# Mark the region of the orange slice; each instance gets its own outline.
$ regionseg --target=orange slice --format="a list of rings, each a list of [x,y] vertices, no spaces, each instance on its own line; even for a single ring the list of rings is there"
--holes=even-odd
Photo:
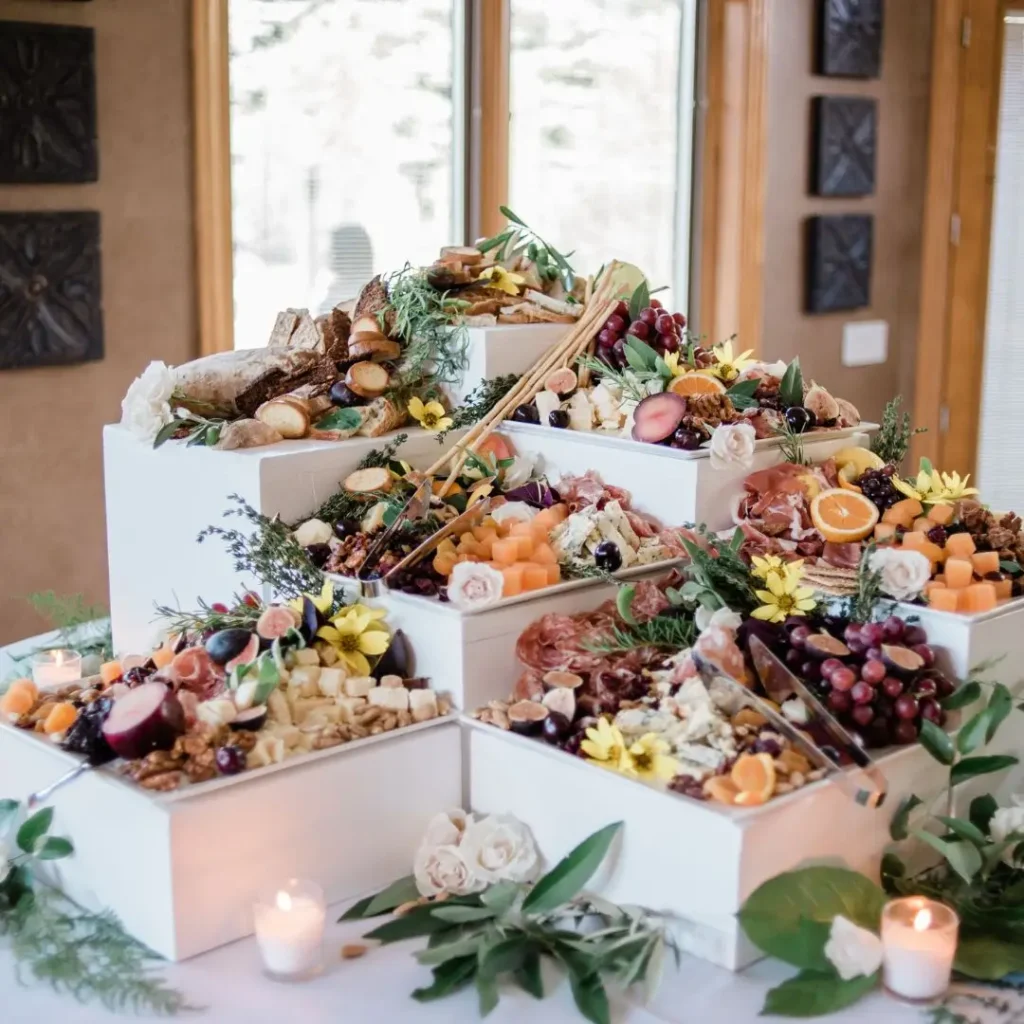
[[[856,466],[852,464],[846,464],[838,472],[838,480],[841,489],[849,490],[858,493],[862,493],[862,489],[853,482],[860,474]]]
[[[774,790],[776,779],[776,771],[772,757],[766,753],[741,755],[732,768],[731,779],[739,791],[735,802],[741,804],[754,804],[766,802]]]
[[[703,792],[713,799],[727,805],[731,805],[735,803],[739,792],[736,786],[728,776],[715,776],[706,780],[703,785]]]
[[[726,386],[715,377],[698,372],[689,372],[681,376],[675,377],[669,385],[667,390],[684,397],[691,395],[721,394],[726,392]]]
[[[879,509],[861,493],[841,488],[834,488],[823,491],[812,500],[810,512],[813,523],[825,540],[837,543],[857,542],[871,534],[879,518]]]

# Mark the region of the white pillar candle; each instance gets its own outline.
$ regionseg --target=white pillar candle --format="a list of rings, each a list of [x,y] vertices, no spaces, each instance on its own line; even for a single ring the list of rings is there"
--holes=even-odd
[[[291,880],[264,899],[257,901],[254,906],[254,930],[266,973],[275,980],[301,980],[319,972],[322,965],[322,951],[326,912],[323,891],[316,884]]]
[[[925,1001],[934,999],[945,993],[949,985],[957,943],[959,919],[956,913],[944,904],[922,897],[914,896],[891,901],[883,908],[881,934],[883,946],[883,983],[889,991],[904,999]]]
[[[32,663],[33,681],[40,691],[54,690],[82,679],[81,667],[82,661],[80,654],[72,650],[54,649],[39,652],[33,656]]]

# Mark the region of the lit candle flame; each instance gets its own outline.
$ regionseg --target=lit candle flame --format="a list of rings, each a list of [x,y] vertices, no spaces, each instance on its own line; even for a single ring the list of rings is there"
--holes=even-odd
[[[913,926],[914,930],[919,932],[924,931],[930,928],[932,921],[932,913],[930,909],[926,908],[922,908],[916,914],[913,921]]]
[[[287,892],[281,891],[277,894],[276,901],[277,907],[282,911],[290,911],[292,908],[292,898]]]
[[[55,665],[59,667],[63,665],[64,661],[64,650],[57,650],[55,656]]]

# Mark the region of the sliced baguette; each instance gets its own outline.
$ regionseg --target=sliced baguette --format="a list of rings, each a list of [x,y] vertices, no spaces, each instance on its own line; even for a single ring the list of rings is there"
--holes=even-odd
[[[301,400],[284,396],[264,402],[256,411],[256,419],[275,430],[285,439],[296,439],[305,437],[310,429],[310,416],[307,408]]]
[[[392,473],[385,467],[371,467],[354,471],[345,478],[343,485],[346,490],[357,493],[386,493],[390,491],[394,482]]]
[[[378,363],[367,361],[360,361],[349,367],[345,378],[346,386],[354,393],[364,398],[373,399],[383,394],[390,384],[390,376],[385,368]]]

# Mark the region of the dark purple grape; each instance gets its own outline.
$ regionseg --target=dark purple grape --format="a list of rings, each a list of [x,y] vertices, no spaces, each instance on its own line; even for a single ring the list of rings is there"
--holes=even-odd
[[[569,426],[570,419],[569,414],[566,410],[558,409],[554,409],[549,414],[548,421],[550,426],[556,428],[563,429]]]
[[[622,319],[624,324],[629,322],[629,309],[628,304],[621,299],[617,304],[614,310],[614,314]]]
[[[650,327],[642,321],[638,320],[633,322],[626,333],[646,341],[650,333]]]
[[[944,675],[937,673],[932,673],[931,678],[936,682],[937,688],[937,696],[942,699],[949,696],[955,691],[956,687],[954,682]]]
[[[787,651],[785,658],[785,663],[792,669],[798,672],[803,662],[803,653],[799,650],[794,648]]]
[[[598,335],[598,340],[602,347],[607,348],[611,348],[619,338],[619,334],[607,327],[600,331]]]
[[[801,406],[794,406],[787,409],[785,413],[785,419],[790,429],[795,433],[802,433],[815,427],[815,416],[811,411]]]
[[[314,566],[321,569],[326,563],[331,554],[331,550],[329,544],[314,544],[308,546],[304,549],[307,556]]]
[[[861,626],[855,623],[851,623],[844,628],[843,637],[847,645],[853,642],[862,642],[861,631]]]
[[[928,639],[926,631],[922,627],[915,625],[911,625],[906,628],[904,634],[904,645],[908,647],[912,647],[923,644],[926,644]]]
[[[894,706],[897,717],[906,721],[912,721],[918,716],[919,710],[918,702],[914,696],[910,694],[904,693],[897,698]]]
[[[946,530],[941,526],[938,525],[927,531],[926,536],[930,542],[944,548],[948,538]]]
[[[660,347],[663,353],[671,353],[678,352],[680,347],[678,338],[673,335],[660,335]]]
[[[805,680],[812,682],[820,680],[822,675],[820,662],[816,660],[807,660],[801,663],[800,674]]]
[[[217,748],[215,755],[216,768],[224,775],[238,774],[246,769],[246,755],[237,745],[228,745]]]
[[[623,333],[627,326],[626,319],[620,316],[617,313],[610,316],[604,325],[606,329],[613,332],[617,335]]]
[[[839,659],[831,657],[824,660],[821,664],[820,668],[821,676],[827,680],[831,680],[832,675],[837,671],[845,667]]]
[[[341,407],[347,407],[357,405],[365,401],[349,389],[343,380],[337,380],[331,387],[329,391],[329,398],[332,404]]]
[[[540,419],[539,412],[535,404],[531,402],[517,406],[512,415],[512,421],[519,422],[538,424]]]
[[[672,315],[675,322],[680,329],[684,329],[687,324],[687,320],[684,314],[677,312]]]
[[[797,627],[790,632],[790,642],[794,648],[801,650],[804,648],[806,640],[811,634],[811,629],[805,625]]]
[[[929,645],[924,643],[914,645],[911,649],[923,659],[924,663],[924,668],[931,668],[935,662],[935,654],[933,648]]]
[[[881,647],[875,646],[870,646],[864,652],[864,656],[865,660],[882,660],[882,651]]]
[[[833,689],[828,696],[828,703],[832,710],[840,713],[844,713],[850,710],[853,703],[848,692],[838,689]]]
[[[919,698],[934,698],[938,692],[938,686],[935,680],[928,677],[917,679],[917,681],[913,686],[913,694]]]
[[[857,682],[855,673],[849,667],[844,666],[834,671],[831,676],[830,682],[834,690],[844,692],[851,690]]]
[[[882,682],[886,676],[887,672],[884,664],[881,660],[869,659],[863,664],[860,671],[861,678],[872,686],[876,686]]]
[[[852,654],[860,656],[864,655],[868,649],[867,645],[858,637],[856,637],[847,641],[847,644]]]
[[[777,740],[768,737],[763,739],[758,738],[752,748],[754,753],[765,753],[774,758],[780,756],[782,752],[782,748]]]
[[[649,306],[640,311],[639,317],[639,321],[651,327],[655,327],[658,320],[658,314],[654,308]]]
[[[854,707],[851,712],[851,716],[858,725],[862,727],[867,727],[872,723],[875,717],[875,713],[874,709],[870,704],[864,703]]]
[[[861,680],[854,684],[849,692],[851,700],[858,705],[871,703],[875,696],[874,688],[869,684]]]
[[[344,518],[336,521],[333,525],[333,531],[338,538],[343,540],[360,532],[360,525],[357,520]]]
[[[910,744],[916,742],[918,735],[918,727],[915,722],[907,720],[900,720],[894,727],[892,731],[894,740],[900,744]]]
[[[944,721],[944,713],[939,703],[934,699],[930,697],[926,697],[920,701],[920,714],[922,718],[931,721],[935,724],[941,726]]]
[[[881,685],[882,689],[889,698],[896,699],[903,693],[904,686],[901,680],[892,676],[886,676],[883,680]]]
[[[436,583],[433,579],[427,578],[421,578],[416,580],[416,586],[419,593],[425,596],[435,596],[438,588]]]
[[[678,331],[678,327],[670,314],[663,314],[657,317],[655,327],[659,335],[665,336],[667,335],[676,336]]]
[[[622,554],[617,544],[610,540],[603,540],[594,548],[594,560],[597,567],[608,572],[617,572],[622,566]]]
[[[879,647],[885,642],[886,636],[884,624],[876,622],[870,622],[861,627],[861,637],[868,647]]]

